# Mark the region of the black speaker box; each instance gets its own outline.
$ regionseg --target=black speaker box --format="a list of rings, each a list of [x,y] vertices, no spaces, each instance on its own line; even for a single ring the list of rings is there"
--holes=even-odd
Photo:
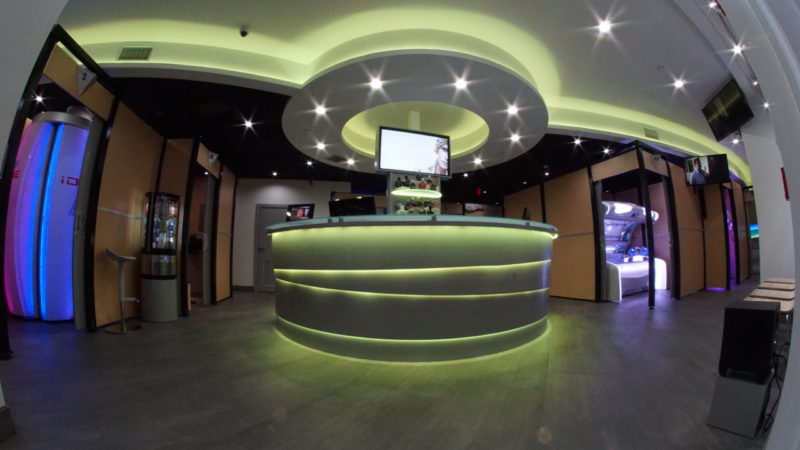
[[[778,302],[757,302],[735,301],[726,307],[724,317],[724,326],[722,344],[719,366],[719,374],[723,377],[730,377],[755,382],[761,384],[765,383],[769,380],[772,370],[775,333],[776,333],[780,306]]]

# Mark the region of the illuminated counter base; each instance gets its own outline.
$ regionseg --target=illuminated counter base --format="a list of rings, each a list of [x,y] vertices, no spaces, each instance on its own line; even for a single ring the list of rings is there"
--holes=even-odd
[[[549,272],[555,228],[541,223],[510,219],[461,216],[395,216],[390,215],[316,219],[270,226],[277,283],[276,302],[278,328],[285,336],[310,347],[342,355],[391,361],[427,361],[455,359],[483,355],[513,348],[534,339],[546,330],[549,295]]]

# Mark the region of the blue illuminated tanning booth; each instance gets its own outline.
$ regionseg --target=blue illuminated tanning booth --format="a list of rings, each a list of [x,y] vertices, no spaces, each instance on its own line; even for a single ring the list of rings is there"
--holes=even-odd
[[[30,319],[39,318],[49,321],[69,320],[74,318],[73,269],[73,250],[76,207],[82,167],[90,131],[91,120],[80,115],[56,112],[40,113],[27,127],[20,145],[11,183],[5,239],[4,283],[8,309],[11,314]]]

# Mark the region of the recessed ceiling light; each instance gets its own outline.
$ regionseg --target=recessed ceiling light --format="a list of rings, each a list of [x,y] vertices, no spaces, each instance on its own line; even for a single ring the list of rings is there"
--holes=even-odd
[[[322,142],[318,142],[316,145],[317,150],[324,150],[326,147],[326,145]]]
[[[350,158],[346,160],[347,164],[348,165],[354,165],[355,161],[353,158]]]
[[[369,84],[371,89],[376,90],[381,89],[383,85],[383,81],[381,79],[377,78],[372,78]]]
[[[322,105],[318,105],[317,107],[316,105],[315,111],[317,115],[323,115],[326,113],[327,109],[326,107]]]
[[[611,30],[613,25],[608,19],[603,19],[598,23],[597,28],[598,31],[600,35],[604,35],[610,33]]]
[[[40,95],[36,95],[34,99],[35,99],[36,102],[41,103],[43,102],[44,98]]]
[[[754,86],[758,86],[759,84],[758,80],[753,80],[752,85]]]
[[[770,105],[770,103],[768,102],[764,102],[763,107],[765,109],[769,109]]]
[[[515,105],[511,104],[507,109],[507,113],[510,115],[515,115],[519,112],[519,108]]]
[[[312,161],[308,160],[306,163],[307,166],[312,166],[313,162],[312,164]]]
[[[465,178],[468,177],[468,173],[464,172],[466,173],[463,173],[463,177]]]
[[[277,177],[278,173],[275,171],[273,171],[272,174],[273,177]]]
[[[573,142],[574,144],[574,145],[578,146],[582,144],[582,142],[583,142],[581,138],[575,138]]]
[[[253,122],[250,120],[245,120],[244,122],[244,126],[249,129],[251,129],[253,126]]]
[[[478,157],[474,158],[474,164],[477,165],[481,165],[482,163],[482,159]]]
[[[523,181],[522,185],[523,183],[523,185],[527,185],[527,181]]]
[[[547,171],[545,172],[544,173],[545,176],[549,176],[549,172]]]
[[[733,144],[736,145],[740,143],[741,142],[739,138],[734,138],[732,141]]]
[[[510,138],[512,142],[519,142],[520,138],[520,136],[516,133],[515,133],[511,135]]]
[[[732,53],[733,51],[734,55],[738,55],[742,54],[742,53],[745,48],[744,46],[740,44],[736,44],[732,49]]]
[[[466,89],[468,84],[467,80],[463,78],[459,78],[455,81],[455,85],[456,89],[461,90]]]
[[[603,149],[603,153],[606,154],[610,153],[610,151],[611,151],[609,147],[604,147]]]
[[[207,177],[208,173],[207,171],[206,171],[204,171],[204,175],[206,175]]]
[[[679,78],[674,81],[673,85],[676,89],[680,89],[684,87],[686,83],[682,78]]]
[[[717,7],[716,1],[713,1],[713,0],[708,3],[708,7],[711,9],[713,9]]]

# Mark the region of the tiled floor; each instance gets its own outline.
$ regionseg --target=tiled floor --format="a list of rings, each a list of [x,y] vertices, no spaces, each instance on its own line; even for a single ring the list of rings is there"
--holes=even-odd
[[[74,332],[69,324],[47,324],[14,320],[10,325],[15,358],[0,362],[0,377],[19,432],[1,448],[133,448],[440,449],[444,448],[667,449],[677,448],[718,449],[761,448],[764,439],[750,440],[705,425],[713,392],[721,338],[724,305],[753,288],[748,284],[730,292],[702,292],[677,301],[662,296],[655,310],[649,310],[643,296],[618,304],[552,299],[549,331],[535,342],[503,354],[458,362],[427,364],[381,363],[342,358],[303,348],[281,337],[274,328],[274,301],[270,295],[237,292],[234,299],[213,307],[197,307],[191,316],[169,324],[144,324],[144,330],[132,336]]]

